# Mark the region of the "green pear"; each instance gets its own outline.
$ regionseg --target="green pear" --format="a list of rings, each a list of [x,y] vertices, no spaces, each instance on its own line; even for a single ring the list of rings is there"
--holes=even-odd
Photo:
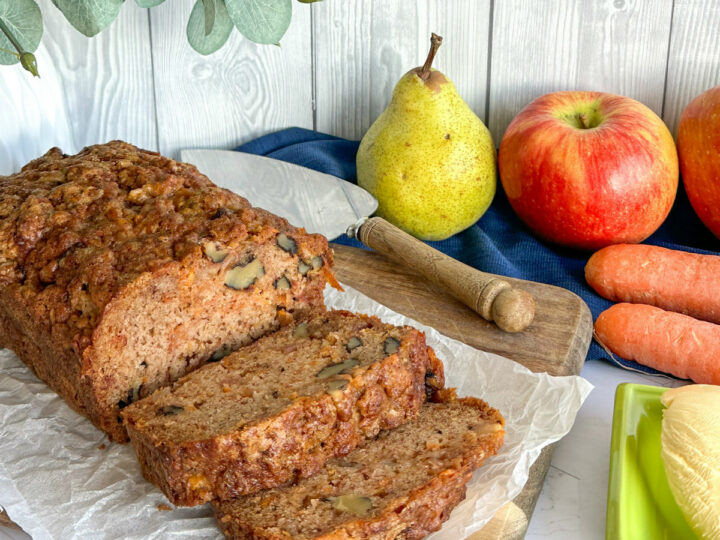
[[[490,132],[459,95],[453,83],[430,65],[443,38],[432,33],[430,52],[424,66],[412,69],[402,77],[395,87],[390,104],[372,125],[361,141],[356,160],[358,184],[376,197],[379,203],[377,214],[416,237],[425,240],[443,240],[473,225],[485,212],[493,199],[496,188],[496,153]]]

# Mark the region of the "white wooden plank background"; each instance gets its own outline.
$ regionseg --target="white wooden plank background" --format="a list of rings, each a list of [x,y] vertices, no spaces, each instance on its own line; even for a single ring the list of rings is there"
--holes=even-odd
[[[668,71],[663,119],[675,134],[680,116],[685,106],[696,96],[709,88],[720,85],[720,2],[699,0],[675,0],[668,64]]]
[[[17,135],[6,136],[6,128],[0,132],[0,173],[10,173],[56,144],[72,154],[89,144],[120,138],[143,147],[156,148],[157,136],[154,119],[153,80],[150,56],[149,25],[147,12],[129,3],[123,6],[115,22],[107,29],[92,39],[88,39],[75,30],[49,0],[38,0],[44,18],[44,32],[38,57],[41,79],[34,79],[18,66],[4,66],[0,73],[0,125],[7,124],[7,131]],[[12,87],[16,92],[12,99],[5,99]]]
[[[433,64],[450,78],[473,110],[484,120],[486,105],[488,42],[490,0],[453,0],[452,4],[430,0],[399,2],[395,0],[369,0],[361,2],[327,1],[313,4],[316,101],[316,126],[318,130],[349,138],[359,139],[389,103],[395,83],[410,69],[423,64],[429,48],[431,31],[445,38]]]
[[[0,66],[0,174],[14,171],[55,144],[72,153],[87,144],[119,138],[175,156],[181,147],[231,147],[260,135],[283,127],[300,126],[358,139],[386,106],[396,81],[408,70],[424,62],[431,30],[445,38],[435,63],[454,82],[470,106],[490,127],[497,145],[510,119],[528,102],[545,91],[585,88],[625,94],[644,102],[664,118],[673,131],[684,107],[697,93],[720,83],[720,2],[713,0],[386,0],[328,0],[310,5],[294,4],[293,22],[280,47],[254,45],[235,33],[225,47],[208,58],[195,54],[186,42],[185,27],[193,0],[174,0],[148,11],[126,1],[116,22],[92,40],[79,35],[48,0],[38,0],[44,16],[45,32],[38,54],[42,79],[33,79],[17,66]]]
[[[61,91],[70,122],[73,144],[67,151],[75,152],[89,144],[119,138],[143,147],[154,147],[158,139],[153,122],[137,121],[154,115],[153,91],[153,75],[150,55],[148,12],[129,3],[123,6],[117,19],[112,26],[91,40],[74,30],[49,0],[41,0],[40,4],[44,17],[45,28],[43,41],[55,67],[61,75]]]
[[[489,106],[490,114],[489,127],[497,142],[515,114],[534,98],[548,92],[560,90],[596,90],[630,96],[646,104],[659,115],[662,111],[663,93],[673,0],[503,0],[495,2],[493,27]]]
[[[186,23],[195,0],[173,0],[151,10],[152,43],[159,142],[159,151],[176,158],[180,148],[217,147],[230,148],[267,132],[289,126],[313,127],[312,108],[311,17],[310,6],[294,2],[292,24],[278,47],[258,45],[244,39],[236,30],[222,49],[210,56],[203,56],[194,52],[186,41]]]

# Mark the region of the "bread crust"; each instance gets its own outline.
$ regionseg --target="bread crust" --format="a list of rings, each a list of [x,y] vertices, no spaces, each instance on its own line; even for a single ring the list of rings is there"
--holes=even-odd
[[[77,410],[116,441],[128,440],[119,418],[119,409],[203,364],[220,345],[240,346],[296,318],[303,318],[323,308],[322,291],[327,280],[332,282],[332,253],[322,235],[311,235],[264,210],[253,208],[244,198],[214,185],[192,165],[181,163],[119,141],[88,147],[75,156],[65,156],[57,147],[25,166],[19,174],[0,178],[0,346],[11,348],[43,380]],[[245,290],[230,290],[223,281],[227,271],[248,256],[266,257],[264,276]],[[298,261],[320,257],[321,263],[301,277],[297,271]],[[279,272],[287,272],[292,288],[276,292],[272,285]],[[293,238],[295,253],[287,253],[276,245],[281,232]],[[211,242],[227,253],[222,262],[210,260],[206,246]]]
[[[499,428],[468,447],[465,452],[427,482],[410,491],[407,496],[397,498],[385,506],[380,514],[370,518],[359,518],[345,523],[333,530],[320,535],[295,537],[279,527],[255,527],[241,515],[233,513],[231,505],[218,502],[212,504],[218,526],[229,540],[287,540],[293,538],[320,540],[418,540],[439,529],[448,518],[453,508],[465,498],[466,485],[475,470],[482,465],[487,458],[497,453],[503,442],[504,430]],[[499,412],[483,401],[475,398],[465,398],[457,400],[451,388],[437,393],[435,401],[442,402],[458,401],[477,410],[479,415],[489,423],[504,426],[504,420]]]
[[[146,414],[158,408],[150,405],[154,396],[129,407],[123,413],[128,433],[138,456],[145,478],[159,487],[175,505],[193,506],[215,499],[225,500],[281,485],[289,481],[311,476],[323,467],[328,459],[348,453],[367,437],[373,437],[382,429],[392,429],[415,417],[429,390],[433,393],[444,385],[443,366],[426,343],[423,333],[410,327],[398,328],[383,324],[378,318],[334,310],[317,319],[333,318],[336,325],[373,325],[373,330],[384,337],[389,329],[402,336],[397,352],[367,366],[354,369],[346,387],[340,390],[300,396],[280,412],[210,438],[176,442],[148,427]],[[198,397],[203,395],[202,382],[220,370],[209,364],[177,383],[197,381]],[[260,356],[264,346],[272,347],[279,333],[258,340],[252,347]],[[233,360],[232,355],[223,360],[223,364]]]

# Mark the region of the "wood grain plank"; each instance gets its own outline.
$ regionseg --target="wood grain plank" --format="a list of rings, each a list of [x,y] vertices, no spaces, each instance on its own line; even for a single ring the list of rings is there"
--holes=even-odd
[[[394,86],[405,72],[423,63],[428,51],[430,32],[437,32],[444,40],[434,65],[454,82],[460,94],[475,112],[484,120],[486,104],[487,71],[490,0],[453,0],[452,4],[430,0],[419,0],[412,2],[398,2],[394,0],[368,0],[361,2],[322,2],[313,4],[316,101],[316,130],[358,140],[389,103]]]
[[[583,0],[504,0],[495,3],[493,27],[489,106],[490,113],[489,126],[495,141],[499,142],[513,116],[534,98],[551,91],[579,89],[604,91],[629,96],[642,102],[661,115],[666,62],[673,0],[608,0],[588,2]]]
[[[410,268],[401,266],[371,251],[333,244],[336,262],[336,275],[339,280],[363,292],[377,301],[422,323],[435,328],[443,334],[483,350],[503,355],[524,365],[533,371],[561,375],[579,372],[591,340],[592,320],[589,309],[579,297],[568,290],[545,284],[503,277],[515,287],[525,290],[534,297],[536,308],[535,319],[524,332],[510,334],[499,330],[495,324],[484,320],[469,308],[443,290],[431,284]]]
[[[466,540],[510,540],[521,539],[524,535],[528,525],[528,519],[524,512],[514,502],[509,502],[504,505],[483,528],[470,536]]]
[[[117,19],[104,31],[90,39],[77,32],[49,0],[39,0],[39,5],[43,13],[44,33],[37,56],[41,79],[34,79],[18,67],[3,67],[0,79],[0,117],[4,126],[0,144],[0,173],[14,172],[28,161],[39,156],[52,146],[59,146],[68,153],[75,153],[87,145],[120,138],[148,149],[157,149],[153,88],[147,12],[132,3],[123,6]]]
[[[0,506],[0,527],[5,527],[16,530],[21,530],[19,526],[11,520],[5,510]],[[2,530],[0,530],[0,534],[2,534]]]
[[[234,30],[224,48],[209,56],[198,55],[188,44],[185,33],[186,25],[194,0],[174,0],[151,10],[152,42],[160,152],[175,158],[181,148],[230,148],[255,137],[278,129],[293,126],[312,128],[312,73],[310,7],[294,2],[292,24],[278,46],[253,44]]]
[[[669,50],[667,82],[665,92],[664,120],[675,136],[677,130],[677,124],[684,108],[695,96],[710,88],[720,84],[720,2],[703,0],[675,0],[672,33]]]
[[[50,147],[57,146],[71,150],[74,146],[69,117],[64,100],[62,82],[59,72],[54,67],[52,59],[42,41],[35,54],[42,80],[35,79],[18,65],[0,66],[0,117],[3,121],[0,139],[0,175],[7,175],[16,172],[29,161],[45,153]]]

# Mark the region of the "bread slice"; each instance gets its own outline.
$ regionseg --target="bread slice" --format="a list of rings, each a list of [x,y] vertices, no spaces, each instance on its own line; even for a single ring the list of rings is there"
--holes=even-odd
[[[480,400],[472,398],[456,399],[452,390],[443,390],[437,397],[438,401],[424,404],[418,417],[394,430],[381,432],[377,437],[343,457],[330,460],[318,474],[293,484],[224,502],[213,502],[213,508],[218,524],[228,539],[288,540],[331,539],[418,539],[438,529],[448,518],[452,509],[465,497],[465,488],[474,470],[501,447],[504,436],[504,421],[499,412]]]
[[[279,485],[317,472],[330,457],[346,454],[364,438],[374,436],[382,429],[394,428],[415,416],[426,396],[426,384],[433,392],[444,384],[442,365],[425,343],[424,334],[412,328],[386,325],[377,318],[336,310],[302,323],[287,327],[223,358],[219,363],[204,366],[171,386],[125,408],[122,414],[146,478],[158,486],[175,505],[196,505],[216,498],[227,499]]]
[[[245,199],[212,183],[192,165],[181,163],[118,141],[86,148],[76,156],[66,156],[57,148],[25,166],[19,174],[0,178],[0,346],[13,349],[24,362],[71,405],[116,441],[128,440],[118,414],[120,409],[204,363],[223,346],[239,347],[285,323],[323,309],[322,289],[331,278],[332,254],[324,237],[310,234],[261,209],[253,208]]]

